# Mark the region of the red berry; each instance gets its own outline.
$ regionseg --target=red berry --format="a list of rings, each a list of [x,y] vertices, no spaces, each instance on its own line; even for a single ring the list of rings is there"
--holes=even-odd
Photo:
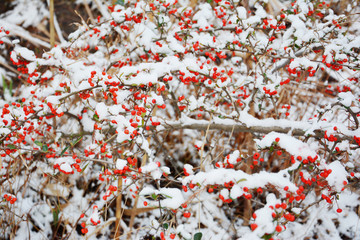
[[[258,225],[254,223],[250,225],[252,231],[254,231],[258,226]]]
[[[184,217],[189,218],[191,215],[191,213],[189,212],[184,212],[183,215]]]

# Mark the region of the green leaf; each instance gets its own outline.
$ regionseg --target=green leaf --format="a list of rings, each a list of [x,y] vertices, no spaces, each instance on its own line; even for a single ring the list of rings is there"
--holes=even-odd
[[[36,141],[33,142],[38,146],[41,147],[43,146],[43,143],[39,141],[36,140]]]
[[[59,222],[59,212],[60,212],[58,207],[57,207],[52,210],[53,216],[53,222],[54,226],[57,226]]]
[[[90,162],[86,164],[84,168],[82,168],[81,173],[85,171],[85,170],[88,166]]]
[[[273,234],[265,234],[265,236],[264,234],[262,238],[266,240],[268,240],[272,238]]]
[[[270,152],[273,152],[274,150],[274,146],[270,146]]]
[[[70,146],[68,146],[64,148],[60,154],[60,156],[64,156],[63,155],[69,147]]]
[[[125,5],[124,0],[117,0],[115,4],[120,4],[118,5],[124,6]]]
[[[173,199],[172,198],[172,197],[168,195],[162,194],[161,195],[163,196],[167,198]]]
[[[12,144],[9,144],[6,146],[10,149],[16,149],[16,146]]]
[[[156,200],[158,196],[154,193],[150,196],[155,200]]]
[[[83,136],[81,136],[71,144],[73,145],[71,146],[74,146],[79,142],[82,140]]]
[[[207,1],[209,4],[212,3],[212,0],[207,0]]]
[[[94,112],[93,119],[93,120],[98,121],[99,121],[99,116],[95,113]]]
[[[201,240],[202,236],[202,233],[200,232],[196,233],[194,236],[194,240]]]
[[[239,182],[247,181],[245,180],[247,179],[243,178],[239,180],[235,183],[241,183]]]
[[[42,149],[45,153],[46,152],[48,151],[48,147],[45,143],[42,147]]]
[[[169,226],[168,223],[164,223],[163,225],[164,229],[168,229]]]
[[[4,94],[5,92],[8,88],[6,81],[4,76],[2,75],[3,89]]]
[[[13,84],[12,80],[9,80],[9,85],[8,85],[6,80],[4,76],[5,75],[1,75],[2,77],[3,87],[3,91],[5,94],[6,90],[9,92],[10,96],[12,96],[12,90]]]

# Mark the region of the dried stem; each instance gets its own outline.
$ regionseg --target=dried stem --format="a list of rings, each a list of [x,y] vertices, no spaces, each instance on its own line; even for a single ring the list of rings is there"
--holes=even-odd
[[[54,17],[54,0],[49,0],[50,4],[49,3],[50,20],[50,43],[51,47],[54,47],[55,43],[55,34]]]
[[[116,217],[115,228],[115,232],[114,239],[120,239],[121,233],[121,227],[120,222],[121,224],[122,213],[123,213],[121,208],[122,194],[122,177],[119,177],[118,180],[118,195],[116,199]]]

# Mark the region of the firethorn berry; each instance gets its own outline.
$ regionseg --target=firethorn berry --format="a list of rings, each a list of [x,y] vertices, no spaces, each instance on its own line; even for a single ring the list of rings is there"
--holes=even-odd
[[[252,198],[252,194],[245,194],[245,198],[247,199],[251,199]]]
[[[339,213],[343,212],[342,211],[342,209],[338,208],[336,211]]]
[[[250,225],[252,231],[254,231],[258,226],[258,225],[254,223]]]
[[[277,225],[275,229],[277,232],[281,232],[282,231],[282,227],[278,225]]]
[[[185,218],[189,218],[191,215],[191,213],[189,212],[184,212],[183,215]]]

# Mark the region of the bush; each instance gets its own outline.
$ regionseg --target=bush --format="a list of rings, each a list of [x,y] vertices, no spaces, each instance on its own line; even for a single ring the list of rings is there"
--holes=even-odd
[[[1,206],[1,234],[4,238],[77,239],[84,235],[90,239],[302,239],[355,239],[359,221],[359,193],[358,189],[360,132],[358,118],[360,114],[359,51],[358,5],[353,1],[338,3],[308,0],[288,1],[228,1],[224,0],[192,1],[110,1],[105,4],[95,0],[85,7],[91,13],[100,15],[94,20],[80,23],[77,30],[65,38],[57,26],[59,43],[51,48],[45,40],[30,34],[26,28],[40,22],[10,22],[20,18],[16,9],[27,16],[23,1],[17,0],[18,6],[2,15],[0,36],[2,53],[2,73],[0,177]],[[47,16],[47,8],[42,1],[32,0],[40,17]]]

